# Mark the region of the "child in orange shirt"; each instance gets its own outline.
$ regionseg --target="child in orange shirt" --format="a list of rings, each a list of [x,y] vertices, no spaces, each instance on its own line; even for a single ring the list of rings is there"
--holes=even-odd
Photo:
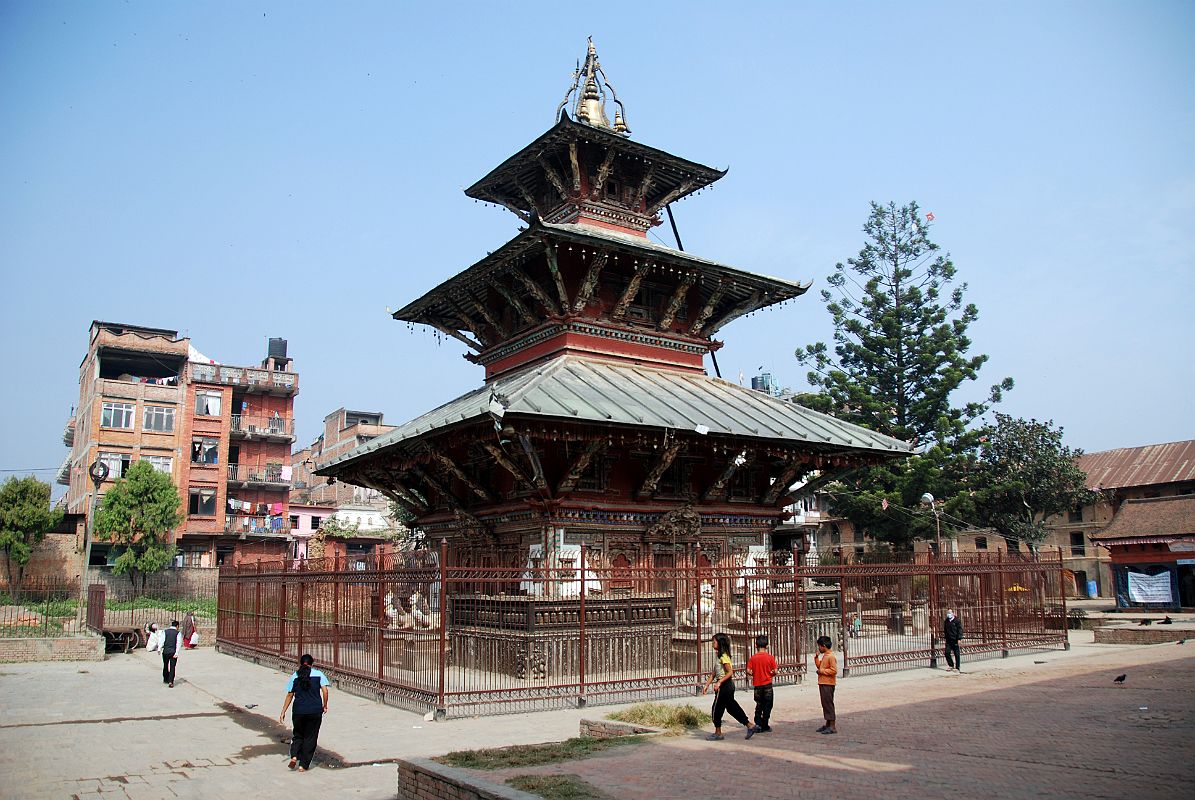
[[[769,720],[773,704],[773,678],[777,672],[777,663],[774,657],[768,652],[769,640],[766,635],[758,635],[755,640],[757,651],[747,662],[747,669],[752,677],[755,704],[754,721],[757,732],[766,733],[771,731]]]
[[[821,636],[816,641],[818,652],[814,658],[815,665],[818,678],[818,685],[825,723],[817,732],[823,734],[836,734],[836,717],[834,703],[834,695],[836,682],[837,666],[836,658],[832,651],[832,640],[827,636]]]

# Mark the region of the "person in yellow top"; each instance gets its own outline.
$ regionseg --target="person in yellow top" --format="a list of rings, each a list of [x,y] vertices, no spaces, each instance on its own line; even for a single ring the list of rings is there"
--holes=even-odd
[[[836,718],[834,702],[837,668],[837,661],[832,649],[832,640],[827,636],[821,636],[816,640],[817,652],[814,657],[814,661],[817,674],[818,685],[825,724],[816,731],[822,734],[836,734]]]
[[[721,728],[724,712],[729,712],[734,719],[747,727],[746,739],[750,739],[759,730],[749,722],[747,715],[735,699],[734,670],[731,655],[731,646],[728,634],[718,632],[710,641],[717,654],[717,662],[702,692],[704,696],[713,685],[717,694],[711,710],[715,731],[706,738],[711,741],[724,740]]]

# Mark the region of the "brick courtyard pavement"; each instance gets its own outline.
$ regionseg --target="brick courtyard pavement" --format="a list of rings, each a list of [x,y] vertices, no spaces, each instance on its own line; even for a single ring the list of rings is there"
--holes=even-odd
[[[815,686],[779,688],[774,732],[746,741],[728,720],[726,742],[708,743],[693,735],[621,750],[599,758],[522,772],[569,772],[581,775],[616,798],[785,798],[820,794],[834,798],[943,797],[1194,797],[1195,650],[1186,658],[1186,645],[1136,647],[1077,644],[1074,650],[975,663],[974,672],[959,676],[924,669],[844,679],[839,686],[840,735],[819,737]],[[115,655],[101,663],[0,664],[0,797],[7,798],[288,798],[300,794],[380,799],[395,797],[394,756],[431,756],[455,749],[560,740],[576,735],[580,718],[607,714],[609,707],[429,723],[415,715],[334,691],[314,771],[302,776],[285,770],[287,730],[276,723],[285,675],[204,649],[185,654],[175,690],[163,688],[156,654]],[[1125,686],[1114,686],[1110,679],[1123,671],[1130,676]]]
[[[600,757],[548,767],[481,773],[498,783],[517,773],[572,773],[620,800],[653,800],[744,797],[752,800],[807,797],[884,799],[897,798],[1185,798],[1195,797],[1195,653],[1171,644],[1076,658],[1050,653],[1021,658],[1012,670],[991,662],[976,662],[963,675],[922,670],[867,679],[840,680],[836,698],[840,734],[831,737],[814,733],[822,722],[817,697],[810,685],[778,698],[771,733],[744,740],[742,727],[728,718],[724,724],[725,742],[705,742],[705,733],[658,739],[648,745],[615,749]],[[1129,676],[1123,686],[1112,682],[1121,672]],[[750,696],[737,695],[750,715]]]

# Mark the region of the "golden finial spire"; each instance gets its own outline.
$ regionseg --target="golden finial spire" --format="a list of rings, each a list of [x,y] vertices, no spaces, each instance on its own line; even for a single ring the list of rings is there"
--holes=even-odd
[[[557,117],[574,93],[577,95],[574,108],[574,117],[579,121],[593,126],[606,128],[625,136],[631,132],[624,119],[624,107],[602,69],[592,37],[588,37],[586,61],[573,72],[573,83],[564,100],[557,109]],[[613,126],[609,121],[605,109],[606,92],[617,106]]]

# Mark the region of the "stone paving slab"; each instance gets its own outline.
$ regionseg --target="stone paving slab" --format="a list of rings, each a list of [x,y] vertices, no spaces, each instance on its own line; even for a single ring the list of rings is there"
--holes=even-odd
[[[1190,699],[1195,691],[1180,675],[1193,670],[1181,647],[1093,646],[1090,632],[1075,631],[1073,649],[976,663],[974,674],[957,675],[926,669],[846,678],[839,683],[843,734],[822,738],[803,730],[816,726],[816,688],[810,685],[777,689],[776,733],[743,742],[733,734],[717,748],[693,736],[634,750],[658,755],[644,763],[610,761],[608,756],[559,769],[619,779],[609,789],[618,797],[722,797],[727,791],[707,792],[711,767],[725,775],[725,787],[750,789],[758,800],[826,792],[835,796],[934,796],[972,784],[952,782],[949,769],[927,770],[925,763],[959,762],[968,774],[997,784],[1019,770],[1031,769],[1040,785],[1065,794],[1074,783],[1075,768],[1030,758],[1039,750],[1057,748],[1065,735],[1082,744],[1087,731],[1115,730],[1124,744],[1158,750],[1135,767],[1115,762],[1117,749],[1101,744],[1078,762],[1100,792],[1119,786],[1121,796],[1154,796],[1154,781],[1173,780],[1195,797],[1188,773],[1174,774],[1165,744],[1157,742],[1159,729],[1185,743],[1187,764],[1191,756]],[[160,658],[151,653],[115,654],[103,663],[0,664],[0,798],[289,797],[306,794],[383,799],[395,796],[395,757],[434,756],[451,750],[556,741],[577,735],[580,718],[605,715],[615,706],[426,723],[420,716],[334,690],[315,769],[303,775],[285,770],[289,729],[276,723],[287,675],[206,649],[184,654],[174,690],[160,684]],[[1188,686],[1181,704],[1168,691],[1136,678],[1139,670],[1166,677],[1160,684]],[[1115,725],[1126,702],[1152,708],[1123,731]],[[1132,675],[1125,687],[1112,687],[1105,672],[1128,669]],[[989,740],[1000,744],[999,758],[974,746]]]

